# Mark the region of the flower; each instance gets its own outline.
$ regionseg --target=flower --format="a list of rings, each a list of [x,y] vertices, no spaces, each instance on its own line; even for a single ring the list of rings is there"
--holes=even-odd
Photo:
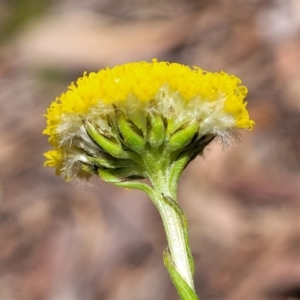
[[[87,174],[98,174],[99,169],[109,169],[121,176],[142,178],[147,177],[147,172],[142,166],[143,154],[150,149],[160,149],[161,153],[167,151],[169,156],[178,157],[187,149],[195,149],[191,159],[201,152],[206,144],[217,135],[226,139],[231,136],[235,129],[252,129],[254,122],[250,120],[244,99],[247,94],[247,87],[240,85],[240,79],[224,72],[216,73],[207,72],[197,67],[192,68],[177,63],[159,62],[154,58],[151,62],[139,62],[129,63],[101,70],[97,73],[85,74],[74,83],[69,86],[68,91],[54,100],[46,112],[47,126],[43,133],[49,136],[49,142],[55,149],[45,153],[47,160],[45,166],[55,167],[66,179],[86,177]]]

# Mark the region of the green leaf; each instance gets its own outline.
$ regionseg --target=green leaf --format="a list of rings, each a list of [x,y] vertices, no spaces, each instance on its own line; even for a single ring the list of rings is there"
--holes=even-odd
[[[192,289],[181,276],[177,270],[173,262],[168,249],[166,249],[163,254],[164,263],[170,275],[172,281],[179,295],[181,300],[199,300],[198,296],[196,294]]]

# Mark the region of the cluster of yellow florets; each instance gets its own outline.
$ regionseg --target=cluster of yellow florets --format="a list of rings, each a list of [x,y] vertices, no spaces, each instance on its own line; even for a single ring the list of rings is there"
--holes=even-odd
[[[64,152],[59,149],[61,145],[58,137],[58,129],[66,116],[79,115],[86,116],[96,106],[103,106],[120,105],[132,97],[142,103],[156,101],[159,93],[164,89],[171,95],[179,95],[180,101],[197,105],[194,110],[201,111],[202,104],[206,117],[218,110],[215,123],[215,131],[222,130],[223,123],[218,122],[217,117],[223,115],[234,121],[227,126],[239,128],[252,129],[254,122],[250,120],[244,99],[247,93],[247,88],[240,85],[240,79],[224,72],[216,73],[207,72],[197,67],[192,68],[177,63],[159,62],[154,60],[150,62],[135,62],[101,70],[97,73],[85,74],[74,83],[70,85],[68,91],[56,99],[47,110],[47,126],[43,133],[50,136],[49,140],[53,147],[59,150],[52,150],[45,154],[48,159],[45,165],[52,166],[60,165],[64,159]]]

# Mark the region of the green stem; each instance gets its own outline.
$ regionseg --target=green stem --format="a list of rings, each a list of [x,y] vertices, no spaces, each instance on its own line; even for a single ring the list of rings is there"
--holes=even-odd
[[[193,275],[193,264],[187,232],[185,217],[181,209],[176,202],[176,194],[174,194],[170,191],[168,182],[164,176],[159,176],[157,173],[154,180],[152,177],[152,183],[154,191],[151,197],[159,212],[163,222],[167,238],[170,255],[176,269],[192,290],[194,290]]]
[[[103,180],[114,184],[121,187],[140,190],[148,194],[154,204],[157,208],[161,216],[167,237],[168,247],[164,253],[164,262],[172,281],[182,300],[197,300],[198,298],[195,292],[193,279],[194,271],[194,264],[191,252],[187,229],[187,222],[184,214],[177,202],[177,188],[180,175],[190,159],[191,154],[187,153],[179,157],[175,162],[166,150],[166,152],[154,151],[150,152],[145,151],[142,158],[145,169],[145,175],[150,179],[152,186],[138,181],[124,181],[122,174],[112,172],[112,170],[98,170],[99,174]]]

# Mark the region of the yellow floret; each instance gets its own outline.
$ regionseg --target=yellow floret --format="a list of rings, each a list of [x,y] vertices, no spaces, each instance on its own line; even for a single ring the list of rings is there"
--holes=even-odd
[[[57,149],[55,150],[51,150],[45,153],[44,154],[44,155],[47,159],[44,164],[44,166],[52,167],[56,167],[56,171],[57,175],[59,175],[61,167],[63,166],[64,156],[63,152],[61,149]]]
[[[91,109],[100,103],[103,105],[117,104],[126,101],[129,97],[133,97],[142,102],[148,102],[154,99],[161,89],[167,87],[171,92],[178,93],[182,99],[187,102],[197,98],[204,103],[208,103],[216,101],[219,99],[225,99],[223,111],[235,119],[235,127],[252,130],[254,122],[250,120],[244,99],[247,94],[247,88],[240,85],[240,79],[224,72],[216,73],[207,72],[197,67],[192,68],[177,63],[159,62],[155,59],[151,62],[137,62],[124,64],[116,67],[103,69],[96,73],[85,74],[74,83],[69,86],[68,91],[64,93],[53,102],[47,112],[47,126],[43,133],[49,135],[49,140],[53,147],[57,147],[58,143],[56,139],[57,132],[57,128],[62,121],[63,116],[72,114],[79,115],[87,114]],[[61,159],[60,154],[54,150],[46,153],[48,160],[45,165],[50,166],[58,165]]]

